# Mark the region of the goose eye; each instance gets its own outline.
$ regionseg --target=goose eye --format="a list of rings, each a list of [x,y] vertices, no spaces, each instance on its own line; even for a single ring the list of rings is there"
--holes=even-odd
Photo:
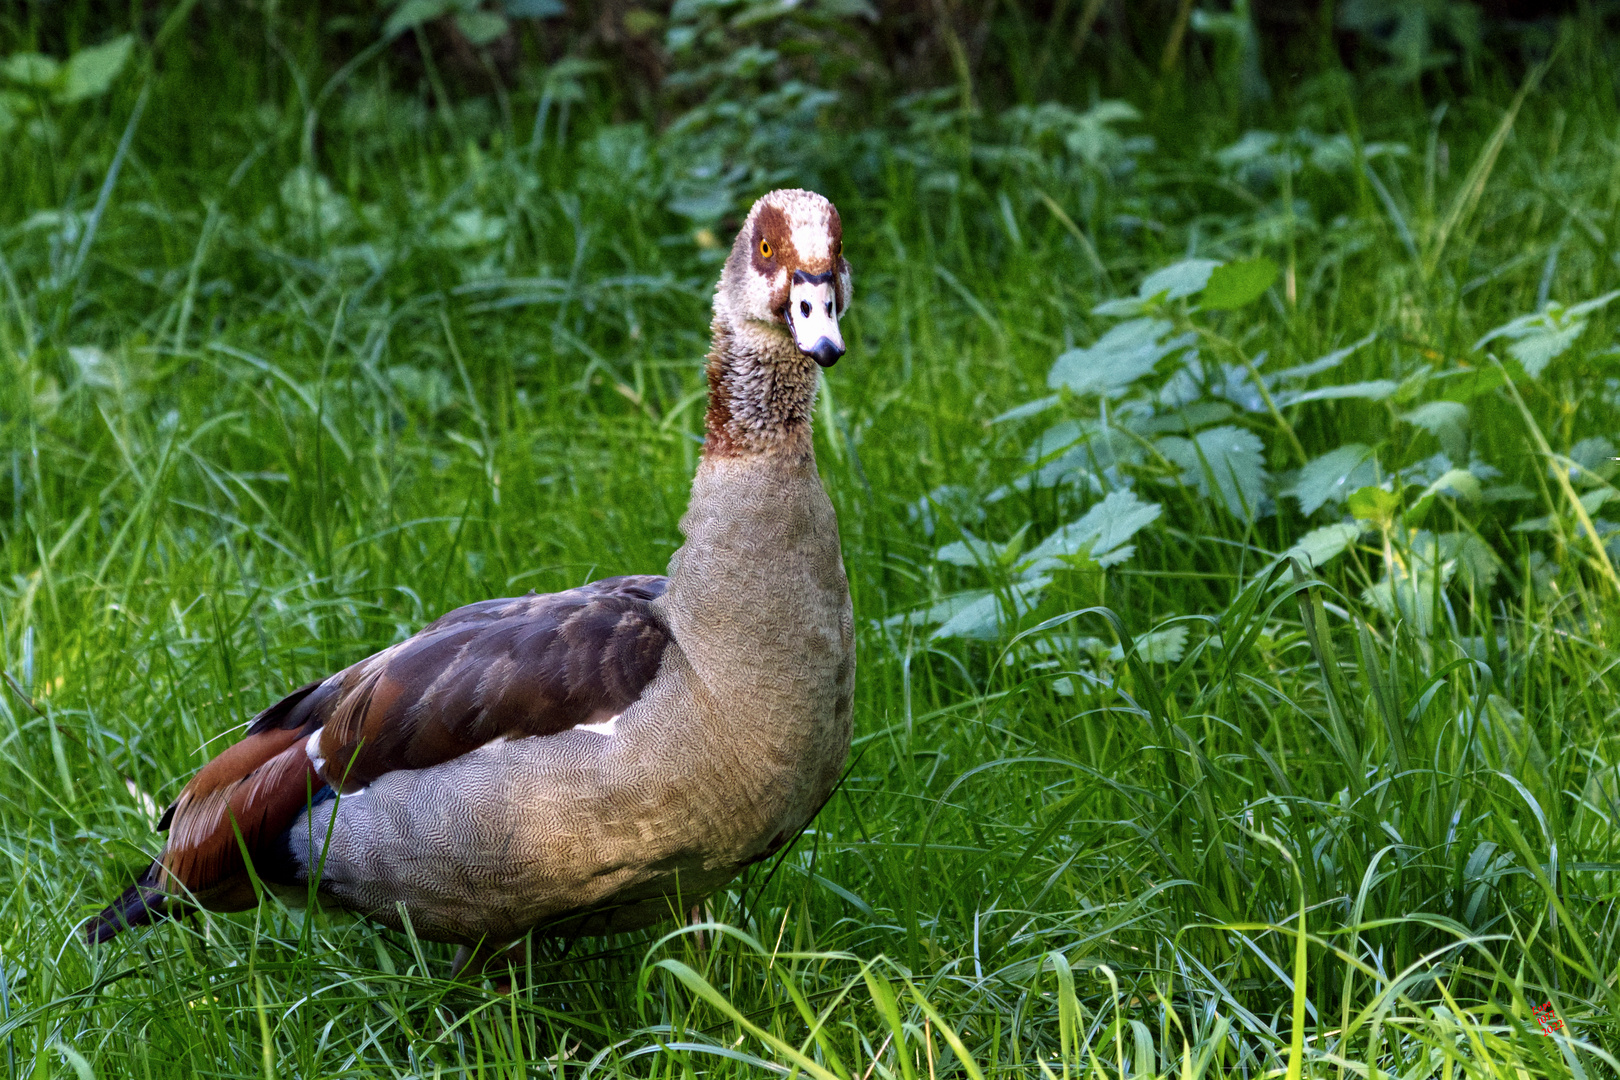
[[[833,313],[833,305],[831,301],[827,301],[825,305],[826,314],[830,317]]]
[[[804,316],[808,316],[811,312],[811,304],[806,300],[801,300],[801,314]]]
[[[761,238],[759,245],[760,255],[765,258],[770,258],[772,255],[772,249],[768,240]]]

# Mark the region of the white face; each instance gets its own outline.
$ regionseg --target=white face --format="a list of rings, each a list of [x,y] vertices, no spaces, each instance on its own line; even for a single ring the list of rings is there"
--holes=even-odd
[[[737,239],[722,285],[722,299],[735,317],[782,328],[800,353],[825,367],[834,363],[845,351],[838,320],[850,301],[850,270],[841,254],[841,225],[836,209],[822,196],[803,190],[780,190],[762,197],[755,205]]]
[[[787,318],[795,343],[804,354],[814,359],[821,367],[830,367],[846,350],[839,328],[835,292],[830,275],[814,275],[823,279],[818,281],[799,270],[790,288]]]

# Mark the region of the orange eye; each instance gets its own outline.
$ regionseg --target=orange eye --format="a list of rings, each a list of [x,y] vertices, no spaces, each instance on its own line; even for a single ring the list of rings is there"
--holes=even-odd
[[[768,241],[762,238],[760,241],[759,248],[761,256],[769,259],[772,255],[772,249]]]

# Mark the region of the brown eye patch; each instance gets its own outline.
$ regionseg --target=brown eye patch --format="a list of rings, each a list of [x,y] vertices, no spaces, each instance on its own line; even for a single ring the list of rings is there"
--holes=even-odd
[[[785,266],[791,269],[797,263],[797,256],[791,240],[791,228],[785,214],[776,206],[765,204],[759,211],[755,219],[751,257],[754,270],[763,276],[773,277],[781,267]]]

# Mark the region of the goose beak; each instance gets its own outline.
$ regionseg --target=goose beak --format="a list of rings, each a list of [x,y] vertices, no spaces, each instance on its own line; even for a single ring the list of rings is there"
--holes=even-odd
[[[846,351],[839,327],[831,273],[809,274],[801,270],[795,272],[787,310],[787,319],[797,347],[805,355],[813,359],[823,368],[831,367]]]

